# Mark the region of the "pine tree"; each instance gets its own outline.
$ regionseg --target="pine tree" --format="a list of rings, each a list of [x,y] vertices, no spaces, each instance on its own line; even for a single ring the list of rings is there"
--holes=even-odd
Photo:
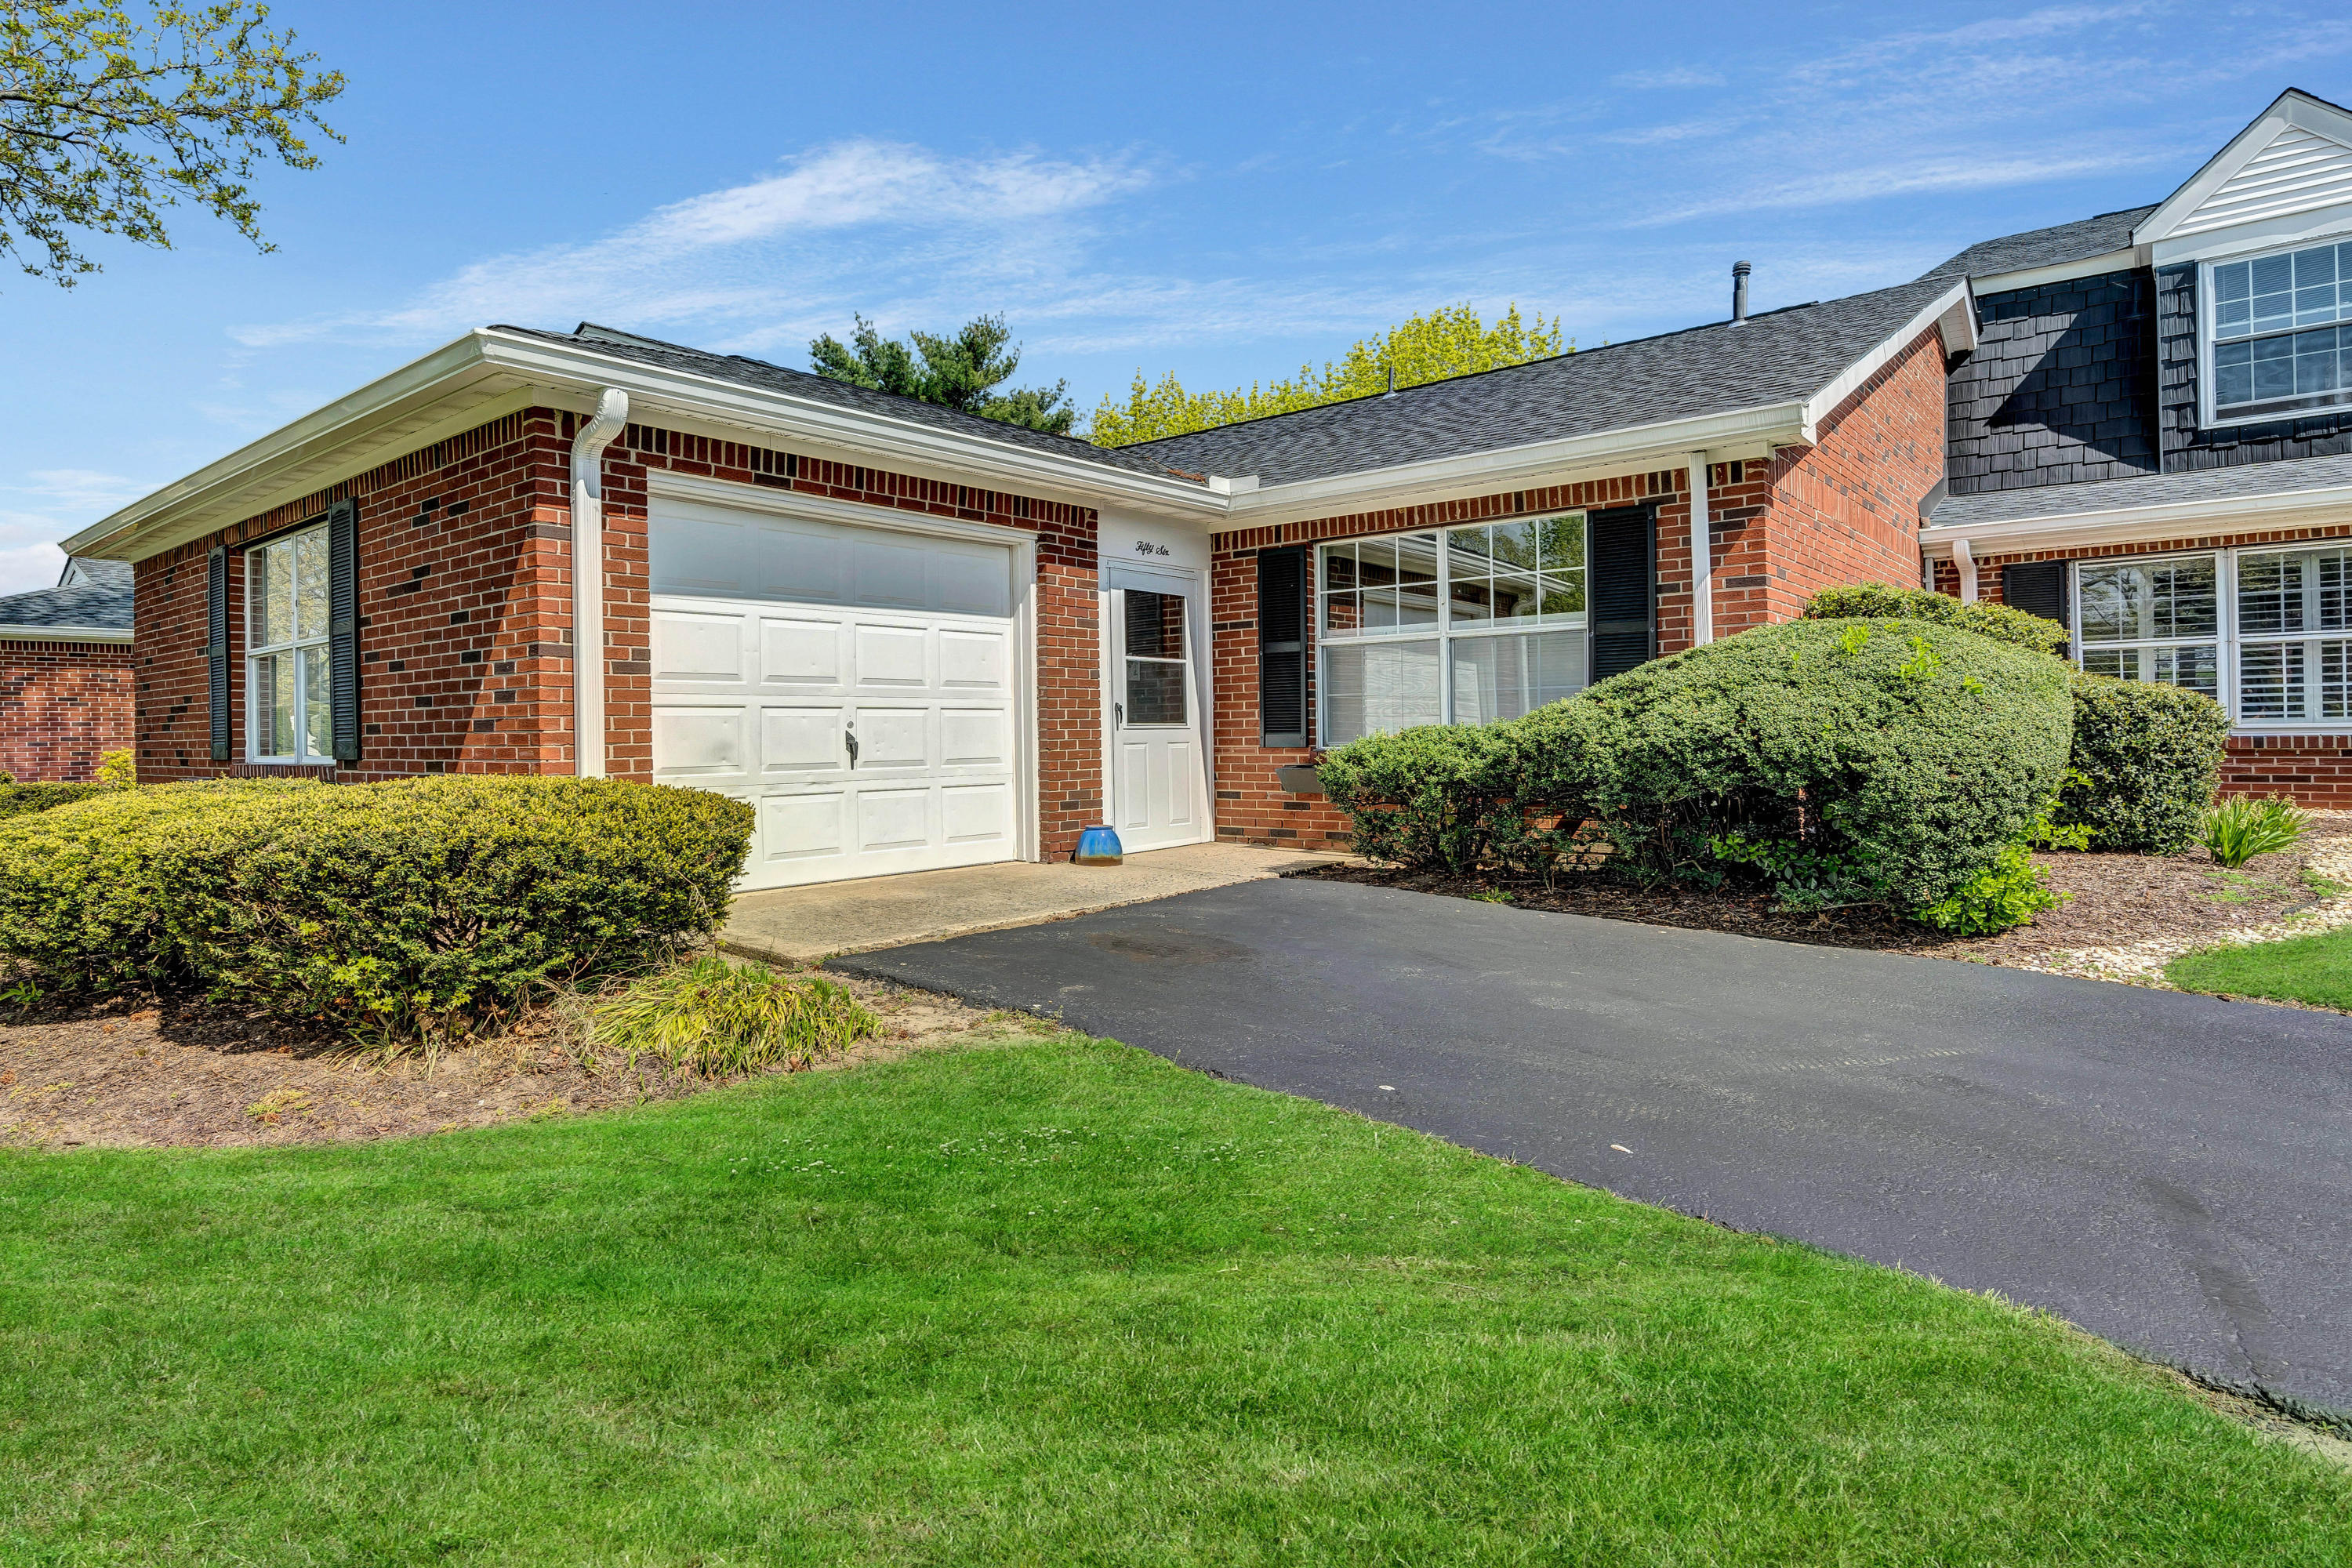
[[[1000,388],[1016,373],[1020,353],[1002,316],[980,316],[949,337],[911,331],[906,342],[885,338],[860,314],[849,345],[826,333],[811,342],[812,368],[820,375],[858,385],[908,396],[1006,423],[1054,434],[1068,434],[1075,422],[1076,409],[1066,404],[1066,380],[1051,387]]]

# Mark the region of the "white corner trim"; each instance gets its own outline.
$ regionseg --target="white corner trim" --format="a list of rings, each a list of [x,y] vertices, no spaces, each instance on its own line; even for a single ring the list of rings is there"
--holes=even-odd
[[[73,627],[69,626],[0,624],[0,641],[34,641],[131,643],[135,636],[131,628],[106,626]]]
[[[1808,445],[1817,438],[1818,427],[1841,404],[1932,325],[1941,329],[1947,354],[1972,350],[1978,343],[1976,300],[1969,279],[1961,279],[1805,403],[1803,419]]]

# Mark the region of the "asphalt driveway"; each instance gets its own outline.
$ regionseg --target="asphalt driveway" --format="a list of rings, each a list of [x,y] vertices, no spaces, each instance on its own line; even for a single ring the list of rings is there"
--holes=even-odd
[[[1785,1235],[2050,1309],[2102,1335],[2214,1380],[2338,1410],[2352,1410],[2352,1018],[1945,962],[1615,922],[1339,883],[1282,879],[1217,889],[1068,921],[858,955],[835,967],[1060,1018],[1195,1068],[1339,1105],[1733,1226]]]

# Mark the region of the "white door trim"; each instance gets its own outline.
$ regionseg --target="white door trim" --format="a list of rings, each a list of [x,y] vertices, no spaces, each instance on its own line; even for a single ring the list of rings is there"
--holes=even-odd
[[[1037,533],[1028,530],[927,515],[656,469],[646,470],[648,547],[657,500],[670,500],[933,537],[982,541],[1008,546],[1013,552],[1015,689],[1014,697],[1016,853],[1029,862],[1042,859],[1039,795],[1040,775],[1037,689],[1038,672],[1036,574]],[[648,592],[654,592],[648,561]]]
[[[1104,823],[1116,826],[1120,816],[1118,786],[1119,729],[1118,713],[1125,668],[1118,656],[1122,633],[1114,613],[1117,594],[1129,586],[1180,594],[1186,602],[1185,631],[1191,682],[1186,692],[1195,761],[1200,832],[1190,843],[1213,842],[1216,837],[1215,777],[1209,746],[1214,718],[1209,694],[1213,687],[1213,650],[1206,595],[1210,573],[1198,568],[1118,561],[1105,563],[1097,595],[1101,671],[1098,713]]]

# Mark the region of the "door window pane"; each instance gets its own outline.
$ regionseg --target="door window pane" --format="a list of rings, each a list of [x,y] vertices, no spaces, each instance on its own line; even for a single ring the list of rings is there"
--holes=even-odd
[[[1351,642],[1328,647],[1324,658],[1326,731],[1322,743],[1333,747],[1367,735],[1442,721],[1439,645],[1435,639]]]
[[[1127,656],[1138,658],[1182,658],[1184,655],[1184,598],[1181,595],[1128,589],[1124,594],[1124,626]]]

